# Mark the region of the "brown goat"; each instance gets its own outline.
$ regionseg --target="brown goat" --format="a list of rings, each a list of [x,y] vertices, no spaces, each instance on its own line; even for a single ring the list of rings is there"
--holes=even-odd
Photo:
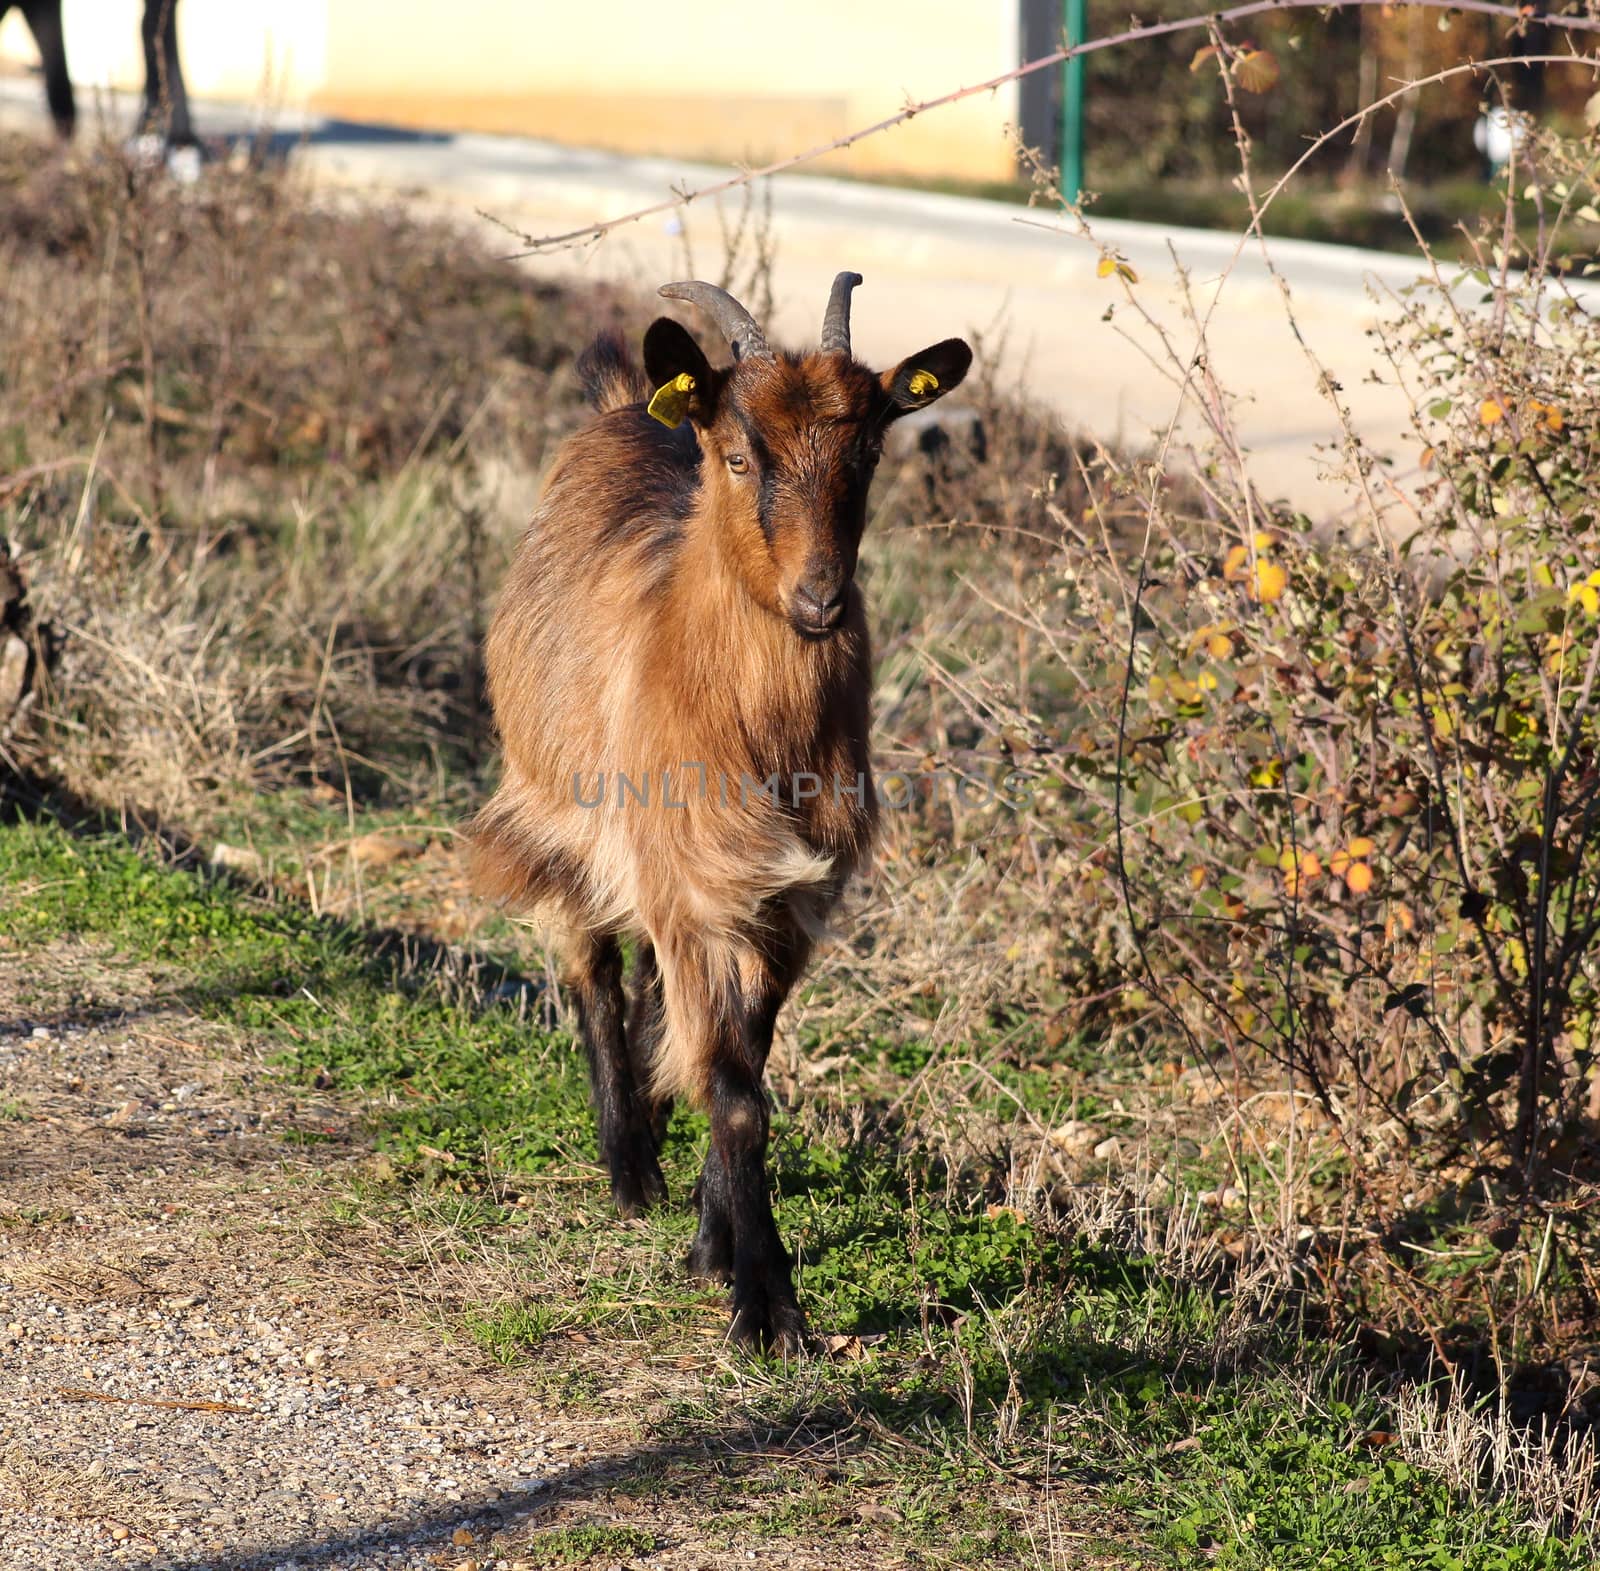
[[[488,638],[488,681],[504,752],[504,780],[472,825],[478,888],[520,909],[541,908],[553,925],[567,981],[576,991],[603,1156],[618,1209],[628,1216],[666,1196],[657,1154],[667,1106],[679,1094],[708,1109],[712,1140],[696,1192],[700,1226],[687,1263],[694,1274],[732,1284],[733,1337],[748,1344],[797,1348],[806,1332],[771,1209],[766,1166],[768,1107],[761,1084],[777,1015],[845,881],[868,852],[877,816],[868,755],[871,660],[862,597],[853,580],[870,482],[888,424],[959,385],[971,363],[967,344],[946,339],[878,377],[852,359],[849,342],[850,293],[860,277],[843,272],[833,285],[819,353],[774,353],[747,312],[720,288],[694,281],[660,290],[708,311],[731,343],[734,365],[714,370],[693,337],[673,319],[658,318],[645,334],[643,376],[616,336],[602,336],[577,364],[598,417],[564,444],[517,556]],[[625,1019],[620,938],[637,942],[633,997]]]

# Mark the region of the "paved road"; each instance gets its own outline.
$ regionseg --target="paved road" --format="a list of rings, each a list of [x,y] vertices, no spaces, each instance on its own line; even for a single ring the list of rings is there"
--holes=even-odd
[[[857,352],[873,363],[888,363],[939,337],[975,331],[1001,351],[1004,370],[1059,409],[1070,423],[1103,439],[1141,446],[1165,429],[1179,401],[1167,369],[1150,359],[1156,336],[1123,304],[1117,283],[1096,276],[1101,250],[1050,215],[1000,203],[891,189],[793,174],[770,182],[777,253],[776,335],[800,342],[814,337],[833,272],[850,266],[866,277],[855,307]],[[1251,473],[1263,492],[1324,515],[1346,504],[1345,488],[1324,477],[1328,454],[1340,442],[1339,426],[1290,330],[1280,292],[1251,246],[1222,281],[1240,243],[1235,236],[1107,220],[1094,226],[1097,238],[1129,261],[1139,276],[1136,294],[1187,361],[1197,341],[1182,312],[1175,254],[1202,305],[1217,301],[1210,329],[1210,361],[1222,385],[1240,399],[1237,418]],[[551,233],[643,207],[676,189],[696,189],[726,172],[679,161],[627,158],[510,138],[464,136],[437,143],[315,143],[303,155],[325,174],[358,187],[414,191],[464,212],[484,211],[528,234]],[[1417,265],[1389,255],[1277,241],[1272,252],[1291,289],[1302,333],[1342,386],[1363,435],[1408,467],[1404,405],[1392,388],[1369,380],[1379,365],[1367,332],[1380,311],[1374,296],[1414,280]],[[716,213],[692,210],[628,225],[594,246],[530,258],[525,265],[545,276],[584,274],[648,286],[685,272],[685,239],[702,273],[717,266],[723,250]],[[723,200],[729,217],[737,213],[737,197]]]
[[[856,345],[865,359],[884,364],[947,334],[976,332],[1000,351],[1002,367],[1084,432],[1138,448],[1169,423],[1179,399],[1152,333],[1121,300],[1117,283],[1097,276],[1098,245],[1068,231],[1053,215],[1000,204],[792,174],[770,182],[777,260],[774,335],[800,342],[814,337],[832,274],[848,266],[866,275],[856,303]],[[1187,268],[1195,299],[1213,310],[1209,363],[1234,397],[1251,475],[1263,492],[1323,516],[1349,505],[1347,490],[1324,473],[1341,435],[1313,371],[1291,334],[1282,299],[1253,247],[1219,233],[1106,220],[1094,226],[1099,242],[1125,257],[1140,276],[1135,293],[1187,361],[1197,342],[1180,309],[1177,261]],[[526,233],[544,234],[623,213],[720,177],[725,171],[684,161],[629,158],[509,137],[414,134],[312,120],[279,125],[280,137],[324,181],[372,192],[404,193],[425,207],[474,221],[481,210]],[[1302,332],[1342,387],[1361,433],[1404,472],[1413,466],[1403,404],[1393,388],[1372,380],[1384,372],[1369,335],[1383,294],[1414,279],[1418,265],[1386,254],[1279,240],[1272,253],[1289,284]],[[722,251],[716,212],[694,208],[627,226],[596,245],[530,258],[525,266],[543,276],[586,275],[649,287],[687,272],[686,244],[700,273],[716,274]],[[31,82],[0,83],[0,122],[42,118]],[[200,124],[218,135],[246,125],[238,109],[200,105]]]

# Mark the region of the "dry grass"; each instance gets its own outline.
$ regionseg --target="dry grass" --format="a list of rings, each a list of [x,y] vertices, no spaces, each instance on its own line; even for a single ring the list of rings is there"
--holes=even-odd
[[[289,177],[242,168],[221,169],[193,192],[150,178],[109,153],[72,165],[15,140],[0,146],[8,199],[0,230],[0,494],[54,680],[37,704],[33,751],[68,788],[113,807],[194,821],[227,792],[319,777],[364,796],[416,790],[441,752],[477,742],[476,637],[482,604],[528,508],[547,443],[574,423],[577,398],[565,372],[584,332],[617,318],[621,308],[596,290],[575,313],[558,293],[488,261],[447,228],[416,225],[393,211],[319,205]]]

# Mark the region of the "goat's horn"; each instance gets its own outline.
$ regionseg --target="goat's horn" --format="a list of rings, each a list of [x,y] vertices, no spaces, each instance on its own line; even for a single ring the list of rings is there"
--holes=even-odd
[[[714,321],[729,343],[736,360],[776,358],[761,329],[747,310],[722,288],[702,281],[684,281],[661,286],[657,292],[664,298],[684,300],[706,312]]]
[[[820,344],[823,352],[841,352],[848,356],[851,352],[850,323],[851,291],[863,282],[862,276],[854,272],[844,271],[837,274],[833,283],[822,327]]]

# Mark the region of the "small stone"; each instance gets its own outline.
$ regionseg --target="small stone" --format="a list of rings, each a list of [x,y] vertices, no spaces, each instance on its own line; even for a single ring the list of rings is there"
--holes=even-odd
[[[131,1536],[130,1530],[125,1525],[117,1524],[111,1528],[110,1535],[112,1539],[120,1542],[127,1539]]]
[[[1079,1120],[1070,1120],[1049,1133],[1048,1138],[1052,1145],[1072,1156],[1086,1156],[1104,1138],[1101,1131],[1091,1123]]]
[[[322,1368],[327,1364],[329,1355],[326,1348],[318,1346],[307,1349],[304,1355],[304,1363],[306,1368],[314,1371]]]
[[[251,849],[218,842],[213,848],[209,859],[213,867],[238,872],[255,872],[263,865],[260,854]]]

